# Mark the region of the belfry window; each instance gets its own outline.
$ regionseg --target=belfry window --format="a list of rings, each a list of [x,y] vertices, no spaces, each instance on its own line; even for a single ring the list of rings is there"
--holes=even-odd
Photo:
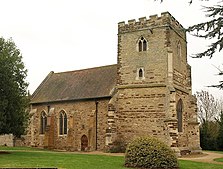
[[[41,113],[40,122],[40,134],[45,134],[47,123],[47,117],[45,112],[44,111]]]
[[[147,49],[147,44],[148,46],[146,39],[142,37],[141,37],[138,42],[138,50],[139,52],[144,51],[148,50]]]
[[[59,117],[59,134],[62,135],[66,135],[67,133],[67,114],[63,111],[61,111]]]
[[[145,39],[143,41],[143,51],[146,51],[147,49],[147,43]]]
[[[177,54],[180,58],[181,57],[182,51],[181,43],[179,42],[178,41],[177,48]]]
[[[178,132],[182,132],[183,130],[182,131],[183,124],[182,126],[183,120],[183,114],[182,116],[183,110],[183,104],[182,99],[180,99],[177,104],[177,113],[178,127]]]

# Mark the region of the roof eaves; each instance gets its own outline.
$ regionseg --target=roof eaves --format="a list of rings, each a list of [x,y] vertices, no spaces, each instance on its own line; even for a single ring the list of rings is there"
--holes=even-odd
[[[111,95],[109,95],[107,96],[94,97],[90,98],[80,98],[70,99],[64,100],[66,99],[62,100],[64,99],[58,100],[44,101],[37,102],[39,101],[36,102],[32,102],[31,100],[30,104],[39,104],[50,103],[65,102],[78,101],[93,100],[101,99],[106,98],[111,98]]]

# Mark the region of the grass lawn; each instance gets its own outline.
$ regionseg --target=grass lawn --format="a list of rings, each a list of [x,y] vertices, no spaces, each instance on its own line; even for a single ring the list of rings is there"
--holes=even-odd
[[[61,152],[56,152],[43,150],[32,148],[15,147],[11,148],[7,147],[0,147],[0,151],[6,151],[10,154],[0,154],[0,167],[51,167],[67,169],[128,169],[123,166],[124,162],[124,157],[116,156],[96,155],[92,155]],[[223,165],[218,164],[214,164],[202,163],[189,161],[179,160],[180,169],[222,169]]]

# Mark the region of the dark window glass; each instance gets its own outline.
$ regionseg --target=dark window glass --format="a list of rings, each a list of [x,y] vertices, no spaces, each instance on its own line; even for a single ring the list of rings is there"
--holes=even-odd
[[[43,117],[41,115],[41,119],[40,123],[41,121],[40,128],[40,134],[43,134],[44,133],[43,122]]]
[[[146,40],[143,40],[143,51],[146,51],[147,47],[147,43]]]
[[[140,53],[142,50],[142,42],[140,40],[138,44],[139,50]]]
[[[67,134],[67,116],[65,112],[64,115],[64,134]]]
[[[138,50],[139,52],[144,51],[148,50],[147,49],[147,42],[142,36],[141,38],[138,42]]]
[[[143,70],[141,69],[139,69],[139,77],[142,78],[143,76]]]
[[[62,135],[67,134],[68,128],[68,124],[67,115],[63,110],[60,114],[59,121],[59,134]]]
[[[178,132],[182,132],[182,122],[183,118],[182,120],[183,116],[182,118],[183,103],[181,99],[180,99],[177,104],[177,112],[178,126]]]
[[[47,123],[47,117],[45,112],[43,112],[41,113],[40,126],[40,134],[44,134],[46,129]]]
[[[63,135],[63,115],[64,114],[60,113],[59,122],[59,134],[62,135]]]

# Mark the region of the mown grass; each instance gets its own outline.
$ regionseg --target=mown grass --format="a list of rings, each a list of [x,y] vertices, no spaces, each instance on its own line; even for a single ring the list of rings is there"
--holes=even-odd
[[[11,148],[7,147],[0,147],[0,151],[6,151],[10,154],[0,154],[0,167],[40,167],[52,167],[64,169],[121,169],[128,169],[123,166],[124,162],[124,157],[116,156],[97,155],[87,154],[76,153],[58,152],[42,150],[41,149],[16,147]],[[180,160],[179,159],[180,169],[222,169],[223,165],[219,164],[213,164],[196,162]]]

